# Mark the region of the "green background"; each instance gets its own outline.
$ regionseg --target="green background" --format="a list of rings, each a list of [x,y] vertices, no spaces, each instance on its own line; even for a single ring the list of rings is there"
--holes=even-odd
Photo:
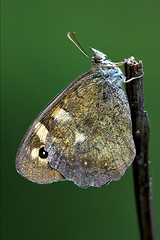
[[[148,113],[151,127],[150,150],[150,168],[152,176],[154,210],[158,234],[160,234],[160,193],[159,126],[160,118],[159,103],[160,81],[159,72],[160,64],[159,60],[160,50],[160,32],[159,28],[160,22],[159,14],[160,0],[144,1],[137,0],[133,1],[87,0],[83,1],[71,0],[64,1],[46,0],[2,0],[2,106],[2,122],[1,132],[2,136],[1,147],[1,213],[2,217],[1,226],[1,235],[3,240],[50,239],[84,240],[111,239],[128,239],[132,240],[139,239],[139,233],[136,212],[132,174],[132,167],[129,168],[126,174],[120,181],[111,183],[107,186],[100,188],[81,189],[71,182],[61,182],[48,185],[38,185],[23,178],[15,170],[15,157],[18,146],[28,127],[37,115],[53,97],[79,75],[90,69],[91,64],[88,58],[82,55],[79,51],[66,37],[68,31],[76,31],[78,39],[86,51],[91,55],[89,48],[91,46],[105,52],[113,61],[117,62],[134,55],[138,60],[142,58],[144,66],[144,82],[145,108]]]

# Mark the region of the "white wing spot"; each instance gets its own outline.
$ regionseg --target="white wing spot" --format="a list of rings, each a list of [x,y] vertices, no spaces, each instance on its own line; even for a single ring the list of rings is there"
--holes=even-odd
[[[35,125],[35,129],[39,128],[37,132],[36,133],[36,134],[39,138],[41,142],[41,143],[45,143],[48,132],[47,128],[42,124],[39,122]]]
[[[38,148],[34,148],[31,153],[32,158],[35,158],[39,156],[39,149]]]
[[[37,129],[41,124],[39,121],[35,126],[35,129]]]
[[[55,117],[56,120],[64,122],[68,121],[72,119],[68,112],[64,111],[66,110],[60,109],[56,116]]]
[[[79,142],[83,142],[85,139],[86,138],[84,134],[83,133],[79,133],[77,130],[75,133],[75,143]]]

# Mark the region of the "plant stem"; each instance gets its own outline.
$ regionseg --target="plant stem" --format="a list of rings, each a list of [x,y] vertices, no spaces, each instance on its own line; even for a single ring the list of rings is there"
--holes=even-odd
[[[143,80],[142,76],[143,74],[143,70],[142,61],[138,62],[132,57],[126,61],[125,66],[125,71],[126,79],[130,79],[134,77],[141,76],[137,79],[133,79],[130,83],[126,83],[126,90],[128,97],[129,102],[131,111],[132,122],[133,136],[135,144],[136,150],[136,155],[135,159],[133,163],[133,172],[135,192],[136,201],[140,232],[141,236],[141,240],[155,240],[156,236],[153,213],[152,205],[152,201],[151,182],[149,171],[149,161],[148,156],[149,142],[150,128],[148,120],[147,114],[144,109],[143,92]]]

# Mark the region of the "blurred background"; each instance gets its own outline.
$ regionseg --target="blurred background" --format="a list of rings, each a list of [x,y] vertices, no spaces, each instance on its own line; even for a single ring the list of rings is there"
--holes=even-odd
[[[47,0],[2,0],[2,88],[1,101],[2,121],[1,131],[2,137],[1,144],[2,148],[1,155],[1,208],[2,212],[1,233],[3,240],[50,239],[84,240],[127,239],[133,240],[140,239],[136,212],[132,172],[132,166],[128,169],[126,175],[119,181],[110,183],[107,187],[81,189],[71,182],[61,182],[48,185],[40,185],[30,182],[19,175],[15,168],[15,158],[18,147],[27,129],[37,115],[53,97],[77,77],[90,69],[91,63],[66,37],[67,32],[77,31],[76,36],[87,53],[91,55],[89,47],[93,47],[106,53],[112,61],[118,62],[133,55],[138,60],[142,59],[144,67],[144,85],[145,107],[148,113],[151,127],[150,150],[150,170],[152,177],[153,199],[157,233],[160,234],[160,178],[159,139],[160,133],[159,126],[160,82],[158,73],[159,65],[160,46],[159,16],[160,2],[156,0],[115,1],[93,0],[78,1],[69,0],[65,1]]]

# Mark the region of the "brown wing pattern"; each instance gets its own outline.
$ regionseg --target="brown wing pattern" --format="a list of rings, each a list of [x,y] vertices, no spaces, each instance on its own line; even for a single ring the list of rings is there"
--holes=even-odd
[[[54,99],[53,99],[39,115],[32,124],[23,139],[19,147],[16,158],[16,168],[19,173],[28,179],[34,182],[41,183],[50,183],[56,181],[62,180],[65,178],[58,171],[52,168],[49,164],[47,159],[41,159],[39,156],[39,149],[44,146],[45,146],[48,133],[48,130],[52,124],[52,121],[54,121],[54,117],[58,112],[60,108],[64,105],[66,100],[72,96],[77,89],[83,84],[86,77],[91,71],[84,74],[77,79],[73,82],[65,89]]]
[[[127,168],[133,161],[135,154],[135,150],[131,130],[131,121],[129,108],[127,99],[123,90],[118,86],[113,87],[107,82],[96,72],[90,71],[76,80],[53,100],[40,114],[36,120],[32,124],[21,145],[17,155],[17,169],[22,175],[33,181],[40,183],[46,183],[66,179],[74,181],[79,187],[96,186],[101,186],[113,180],[121,179]],[[48,158],[42,159],[39,156],[39,150],[42,146],[48,154]]]
[[[131,130],[131,124],[130,113],[127,99],[122,89],[118,86],[118,91],[104,81],[104,79],[98,75],[90,76],[90,77],[83,87],[78,89],[78,90],[66,103],[55,117],[48,134],[46,144],[46,149],[49,154],[48,159],[50,166],[56,169],[67,179],[72,180],[81,187],[94,186],[100,186],[104,185],[112,180],[120,179],[124,174],[127,168],[133,160],[135,155],[135,150]]]

